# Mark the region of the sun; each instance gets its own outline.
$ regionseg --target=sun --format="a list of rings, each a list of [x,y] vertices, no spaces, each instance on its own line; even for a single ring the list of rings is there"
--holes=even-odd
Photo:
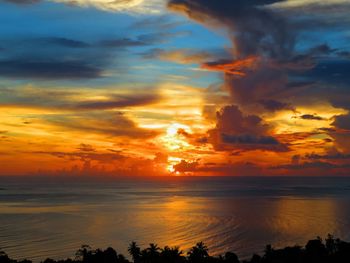
[[[186,125],[178,123],[173,123],[168,126],[166,130],[166,134],[162,137],[162,141],[165,147],[170,151],[180,151],[190,147],[189,143],[183,138],[183,136],[178,133],[179,129],[181,129],[188,133],[192,132],[190,127]]]
[[[192,132],[191,128],[185,124],[177,123],[172,123],[166,128],[165,133],[161,138],[161,141],[167,150],[169,155],[167,163],[166,170],[170,173],[176,175],[181,174],[175,170],[174,166],[181,162],[182,158],[176,157],[180,154],[190,149],[191,145],[187,142],[185,136],[179,133],[180,129],[189,134],[193,133]]]

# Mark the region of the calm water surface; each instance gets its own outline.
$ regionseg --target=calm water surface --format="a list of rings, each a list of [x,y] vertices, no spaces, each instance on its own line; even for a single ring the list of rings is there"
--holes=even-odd
[[[247,178],[238,177],[234,178],[173,178],[128,180],[124,179],[112,180],[41,179],[19,180],[0,178],[0,248],[15,258],[27,258],[38,261],[47,257],[58,258],[72,257],[77,248],[84,244],[88,244],[95,248],[111,246],[121,253],[127,254],[127,246],[134,239],[144,246],[153,241],[161,245],[178,245],[185,251],[199,241],[203,241],[209,246],[211,254],[219,254],[229,250],[233,251],[242,257],[250,256],[254,252],[261,252],[267,243],[279,246],[299,244],[304,245],[306,241],[319,235],[324,236],[328,233],[332,233],[341,238],[350,240],[350,178],[263,178],[251,177]]]

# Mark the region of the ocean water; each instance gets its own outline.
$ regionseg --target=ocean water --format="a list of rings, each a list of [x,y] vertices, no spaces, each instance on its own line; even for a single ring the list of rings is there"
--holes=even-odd
[[[153,241],[160,246],[180,246],[184,253],[197,242],[203,241],[208,245],[211,254],[217,255],[230,250],[245,258],[262,251],[267,243],[277,247],[299,244],[304,245],[306,241],[319,235],[324,237],[329,233],[346,240],[350,240],[350,178],[314,177],[310,178],[292,177],[211,177],[199,178],[183,177],[142,179],[50,178],[26,178],[16,179],[2,177],[0,181],[0,250],[4,250],[12,257],[20,259],[28,258],[38,262],[48,257],[58,259],[74,256],[75,251],[83,244],[88,244],[94,248],[112,246],[119,252],[127,256],[127,246],[132,241],[137,241],[142,247]]]

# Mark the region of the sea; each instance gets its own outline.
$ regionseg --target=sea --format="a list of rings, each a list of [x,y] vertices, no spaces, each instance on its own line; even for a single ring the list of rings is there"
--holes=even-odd
[[[309,240],[319,236],[323,238],[330,234],[345,240],[350,240],[350,177],[165,177],[131,178],[73,177],[62,176],[50,177],[0,177],[0,250],[5,251],[10,257],[18,259],[26,258],[38,262],[47,258],[62,259],[69,257],[74,258],[75,251],[85,244],[104,249],[110,246],[126,256],[129,243],[135,240],[143,249],[150,243],[155,243],[159,246],[179,246],[185,254],[196,243],[202,241],[208,246],[210,255],[218,255],[230,251],[235,252],[242,259],[250,258],[253,253],[262,253],[267,243],[276,248],[297,245],[304,245]]]

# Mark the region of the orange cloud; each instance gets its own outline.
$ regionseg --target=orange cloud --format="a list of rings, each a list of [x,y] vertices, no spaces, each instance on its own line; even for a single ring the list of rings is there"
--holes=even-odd
[[[252,56],[245,58],[232,61],[223,61],[209,62],[202,65],[201,68],[213,71],[219,71],[223,72],[227,74],[241,76],[245,76],[247,71],[249,71],[254,70],[256,66],[259,59],[259,57],[257,56]]]

